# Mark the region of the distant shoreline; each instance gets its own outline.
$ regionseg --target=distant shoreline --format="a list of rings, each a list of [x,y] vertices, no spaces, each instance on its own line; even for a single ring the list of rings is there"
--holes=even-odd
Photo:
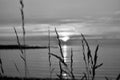
[[[32,46],[24,45],[26,46],[22,45],[20,46],[18,45],[0,45],[0,49],[47,49],[49,47],[47,46]]]

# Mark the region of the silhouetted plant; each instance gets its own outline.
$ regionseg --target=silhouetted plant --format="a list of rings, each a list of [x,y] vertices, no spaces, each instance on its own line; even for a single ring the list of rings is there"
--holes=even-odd
[[[58,43],[61,55],[62,58],[64,59],[62,48],[60,38],[58,33],[55,27],[55,32],[57,36]]]
[[[108,77],[105,77],[106,80],[109,80]]]
[[[82,73],[84,74],[80,80],[87,80],[87,76],[86,73]]]
[[[14,63],[16,69],[19,74],[20,75],[21,75],[20,71],[16,63]]]
[[[2,60],[0,55],[0,77],[3,77],[4,73],[3,65]]]
[[[83,52],[83,59],[85,63],[86,67],[86,72],[88,76],[87,75],[87,80],[89,80],[90,78],[89,76],[91,75],[91,79],[93,80],[95,79],[96,71],[96,69],[102,66],[104,64],[102,63],[98,65],[97,62],[98,56],[97,55],[99,47],[99,46],[98,44],[95,50],[93,58],[91,52],[91,51],[88,43],[83,34],[81,34],[82,38],[82,42]],[[85,51],[84,47],[86,44],[87,50],[87,58],[85,55]]]
[[[49,53],[51,53],[51,49],[50,44],[51,46],[50,41],[50,28],[48,26],[48,41],[49,39],[48,44],[48,56],[49,66],[50,78],[51,80],[52,78],[52,74],[55,68],[52,68],[51,58],[51,54]]]
[[[24,13],[23,8],[24,10],[24,5],[23,0],[20,0],[20,4],[21,6],[20,10],[21,12],[22,24],[23,36],[23,43],[24,47],[26,43],[25,36],[26,34],[24,25],[25,25],[24,17]],[[24,60],[25,66],[25,77],[29,76],[28,75],[28,71],[26,58],[26,51],[27,50],[23,49],[23,54],[24,58],[25,62]]]
[[[72,80],[76,79],[75,78],[73,71],[73,51],[71,47],[71,59],[70,57],[71,61],[70,65],[71,71]]]
[[[73,73],[73,52],[71,48],[71,66],[70,64],[71,70],[69,70],[68,66],[69,65],[65,63],[63,53],[61,41],[60,41],[58,32],[57,31],[55,27],[55,32],[57,36],[57,39],[60,52],[61,56],[56,55],[56,54],[51,53],[49,54],[55,57],[59,60],[59,65],[60,73],[56,75],[58,76],[60,80],[64,79],[64,78],[63,74],[67,74],[70,78],[71,76],[71,79],[75,79],[75,77]]]
[[[116,80],[120,80],[120,72],[119,74],[116,79]]]

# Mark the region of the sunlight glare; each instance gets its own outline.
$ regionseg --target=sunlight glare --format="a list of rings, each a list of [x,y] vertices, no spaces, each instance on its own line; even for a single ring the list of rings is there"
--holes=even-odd
[[[69,40],[70,38],[67,36],[65,36],[61,38],[60,39],[65,42]]]
[[[62,46],[63,50],[64,61],[67,62],[67,54],[68,56],[67,51],[67,45],[64,45]]]

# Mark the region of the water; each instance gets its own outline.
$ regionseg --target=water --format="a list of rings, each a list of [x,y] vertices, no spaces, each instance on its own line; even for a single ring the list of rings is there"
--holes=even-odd
[[[96,76],[97,80],[100,79],[104,79],[105,76],[110,77],[108,78],[113,79],[117,77],[117,76],[120,72],[120,44],[119,40],[99,40],[100,46],[98,53],[98,64],[103,63],[103,66],[102,66],[96,70]],[[29,72],[29,76],[32,77],[40,77],[42,78],[49,77],[49,71],[48,54],[48,50],[46,49],[34,49],[29,50],[26,50],[27,57],[27,61]],[[10,76],[18,76],[23,77],[24,75],[24,63],[22,59],[20,57],[21,54],[19,50],[1,50],[0,52],[3,63],[3,67],[5,72],[5,75]],[[85,73],[85,65],[83,60],[82,49],[81,44],[80,46],[80,41],[68,41],[62,45],[64,56],[65,57],[64,59],[67,64],[71,63],[70,62],[70,53],[72,47],[73,51],[73,67],[74,73],[76,78],[80,78],[83,74],[84,71]],[[55,57],[51,57],[52,67],[53,68],[55,68],[53,72],[52,77],[56,77],[56,73],[59,73],[59,68],[58,61]],[[28,43],[35,44],[35,45],[38,43],[42,45],[46,45],[49,43],[46,41],[28,41]],[[90,44],[90,47],[92,51],[93,53],[97,44],[95,41],[90,41],[88,40]],[[58,48],[51,48],[51,52],[57,55],[60,55],[59,50]],[[51,41],[51,45],[53,46],[57,46],[57,45],[56,41]],[[20,73],[18,73],[15,67],[15,64],[17,64],[17,66],[20,71]]]

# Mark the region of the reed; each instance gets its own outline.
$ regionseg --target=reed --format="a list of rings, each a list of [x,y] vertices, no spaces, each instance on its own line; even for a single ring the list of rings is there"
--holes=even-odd
[[[120,72],[119,74],[116,79],[116,80],[120,80]]]
[[[50,52],[51,55],[57,58],[60,62],[60,63],[64,64],[64,66],[68,67],[68,66],[64,61],[64,59],[63,59],[59,56],[55,54],[51,53]]]
[[[21,44],[20,41],[16,28],[14,26],[14,31],[16,35],[17,41],[17,43],[19,47],[19,49],[21,52],[20,56],[23,61],[24,61],[25,71],[25,78],[27,78],[27,73],[28,71],[26,57],[26,50],[21,48]],[[22,30],[23,38],[22,37],[23,41],[23,45],[24,47],[26,43],[25,40],[26,42],[25,38],[25,34],[26,34],[24,25],[25,25],[24,17],[24,13],[23,9],[24,7],[23,0],[19,0],[19,2],[21,6],[20,10],[21,14],[22,22],[22,28],[23,32]],[[16,69],[18,70],[16,66],[15,64]]]
[[[90,47],[86,39],[83,34],[81,34],[82,38],[82,42],[83,52],[83,59],[85,63],[86,68],[87,80],[91,79],[94,80],[95,78],[96,73],[96,69],[102,66],[103,64],[104,63],[98,64],[97,63],[98,55],[97,55],[99,47],[99,46],[98,44],[95,50],[94,55],[95,56],[92,56]],[[85,55],[85,51],[84,47],[86,44],[87,50],[87,58]],[[90,78],[90,76],[91,76],[91,77]]]
[[[105,79],[108,80],[109,80],[108,77],[105,76]]]
[[[84,74],[80,80],[88,80],[87,77],[86,73],[82,73]]]
[[[89,45],[84,35],[82,34],[81,33],[82,39],[82,45],[83,59],[85,63],[86,73],[83,73],[83,75],[81,79],[79,80],[90,80],[90,79],[94,80],[96,75],[96,70],[103,65],[103,63],[99,64],[97,64],[98,59],[98,55],[99,45],[97,45],[93,56],[91,53],[91,50]],[[55,27],[55,32],[57,37],[58,47],[59,45],[59,50],[61,55],[59,56],[55,54],[51,53],[50,40],[50,30],[48,30],[48,37],[49,41],[48,46],[48,56],[50,71],[50,78],[51,80],[51,75],[55,68],[52,69],[51,66],[52,66],[51,61],[51,56],[53,56],[59,60],[59,65],[60,73],[56,75],[58,76],[60,80],[63,80],[64,78],[63,73],[67,74],[70,78],[71,77],[72,80],[75,80],[75,77],[73,71],[73,51],[71,48],[71,54],[70,61],[71,59],[70,66],[70,71],[68,67],[69,66],[64,60],[63,52],[62,48],[62,44],[59,38],[60,38],[59,34],[58,33],[56,28]],[[21,48],[21,45],[20,40],[15,27],[14,26],[14,31],[16,35],[17,41],[18,46],[19,44],[20,49],[19,49],[21,52],[20,56],[23,61],[24,61],[25,73],[25,78],[27,78],[28,74],[27,60],[26,57],[26,50]],[[20,10],[21,14],[22,24],[22,31],[23,37],[22,35],[23,43],[24,47],[26,44],[26,35],[25,26],[24,11],[24,5],[23,0],[19,0],[19,2],[21,6]],[[0,70],[1,68],[0,76],[3,76],[4,72],[3,67],[2,60],[0,57]],[[20,72],[15,62],[14,64],[16,69],[20,74]],[[119,80],[120,78],[120,74],[119,74],[116,79],[117,80]],[[109,80],[108,77],[105,77],[106,80]],[[87,48],[87,51],[85,51],[86,49],[84,48]]]
[[[21,51],[22,55],[24,54],[23,50],[22,50],[20,41],[17,31],[15,27],[13,27],[17,40],[17,43],[20,48],[19,50]],[[19,56],[23,59],[24,60],[23,56]]]
[[[63,65],[67,67],[67,65],[64,61],[64,59],[62,47],[61,42],[59,38],[60,38],[58,33],[56,29],[55,27],[55,32],[57,37],[59,49],[60,49],[59,52],[60,50],[61,57],[58,56],[54,54],[51,54],[59,60],[59,67],[60,71],[59,76],[57,73],[57,77],[58,76],[60,80],[63,80],[63,68],[61,64],[62,62],[63,64]]]
[[[3,77],[4,75],[3,63],[2,62],[1,55],[0,58],[0,77]]]
[[[59,59],[59,63],[60,73],[56,75],[58,76],[60,80],[63,80],[63,74],[62,76],[63,72],[62,66],[60,61]]]
[[[63,57],[64,59],[63,52],[60,39],[59,35],[55,27],[55,32],[57,36],[58,43],[61,55],[62,59]]]
[[[72,80],[75,80],[75,77],[73,71],[73,49],[71,47],[71,59],[70,57],[71,61],[70,65],[71,71],[71,73],[70,71],[72,78]]]
[[[57,36],[57,39],[60,52],[61,56],[56,55],[56,54],[51,53],[49,54],[55,57],[59,60],[59,65],[60,73],[56,75],[58,76],[60,80],[64,79],[64,78],[63,74],[67,74],[67,76],[68,76],[72,79],[74,80],[75,78],[74,74],[73,73],[73,52],[71,48],[71,58],[70,69],[72,70],[69,70],[68,66],[70,65],[66,64],[66,61],[65,63],[63,54],[62,45],[60,39],[59,40],[60,37],[58,33],[56,28],[55,27],[55,32]]]
[[[51,80],[52,78],[52,74],[55,68],[52,68],[51,58],[51,54],[49,53],[51,53],[51,49],[50,44],[51,46],[50,41],[50,27],[48,27],[48,56],[49,66],[50,78]]]
[[[25,36],[26,36],[25,25],[24,27],[25,23],[24,16],[24,12],[23,8],[24,10],[24,5],[23,0],[20,0],[21,9],[20,7],[20,9],[22,21],[22,27],[23,33],[22,31],[23,35],[23,45],[25,46],[26,45],[26,41]],[[25,78],[27,78],[28,74],[27,62],[26,57],[26,51],[27,50],[23,49],[24,62],[25,68]]]
[[[12,28],[14,28],[15,36],[16,34],[17,43],[19,47],[20,53],[21,51],[20,57],[24,62],[25,64],[25,58],[23,54],[24,54],[24,52],[21,46],[20,40],[17,32],[15,27]],[[21,74],[15,62],[14,64],[16,69],[19,74],[21,75]],[[25,76],[25,78],[26,78],[26,77]]]
[[[20,71],[16,63],[14,63],[14,65],[16,69],[19,74],[20,75],[21,75]]]
[[[86,59],[85,50],[84,40],[82,38],[82,49],[83,55],[83,59],[85,63],[86,73],[84,73],[84,77],[83,75],[82,80],[86,75],[87,74],[86,80],[88,77],[89,79],[89,71],[88,64]]]

